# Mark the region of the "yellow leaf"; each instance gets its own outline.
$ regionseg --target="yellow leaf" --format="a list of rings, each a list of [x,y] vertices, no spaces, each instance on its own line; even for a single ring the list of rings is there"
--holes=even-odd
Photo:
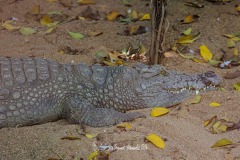
[[[196,95],[193,100],[190,101],[190,104],[196,104],[200,103],[202,97],[200,95]]]
[[[220,104],[216,102],[211,102],[209,105],[212,107],[220,107]]]
[[[45,15],[41,18],[40,23],[43,25],[49,25],[47,24],[52,23],[52,20],[50,16],[49,15]]]
[[[183,33],[183,34],[188,36],[189,35],[191,34],[192,30],[191,26],[190,28],[186,29]]]
[[[213,116],[213,117],[205,121],[204,124],[205,127],[209,125],[211,122],[217,118],[217,116]]]
[[[239,53],[238,48],[234,48],[234,51],[233,52],[235,56],[238,56],[239,55],[238,51]]]
[[[140,19],[141,21],[146,20],[150,20],[150,14],[146,13],[148,14],[144,14]]]
[[[157,108],[153,108],[151,112],[151,116],[154,117],[156,117],[164,115],[168,113],[169,111],[169,109],[162,107],[155,107]]]
[[[184,20],[180,21],[184,24],[186,24],[194,22],[197,20],[198,20],[199,16],[197,15],[189,15],[185,17]]]
[[[227,47],[230,48],[234,48],[235,47],[235,43],[232,39],[228,39],[227,42]]]
[[[130,124],[128,123],[120,123],[122,124],[118,124],[117,127],[118,128],[122,128],[131,129],[132,128]]]
[[[190,44],[194,42],[196,40],[201,36],[201,33],[197,33],[197,34],[193,36],[189,35],[187,35],[180,37],[177,41],[177,43],[182,44]]]
[[[53,28],[49,28],[45,33],[45,34],[49,34],[56,30],[57,27],[51,27]]]
[[[136,10],[132,10],[129,15],[130,18],[134,19],[138,19],[138,14]]]
[[[204,60],[207,61],[211,60],[213,55],[210,51],[205,45],[202,45],[198,48],[200,49],[200,53]]]
[[[238,12],[240,12],[240,6],[238,5],[235,6],[235,7]]]
[[[104,33],[101,31],[90,31],[86,33],[88,34],[87,35],[91,37],[96,36],[98,36]]]
[[[235,84],[234,85],[233,87],[238,91],[240,91],[240,82],[239,82]]]
[[[95,4],[97,3],[93,0],[77,0],[77,2],[81,5],[87,5],[91,4]]]
[[[218,128],[221,124],[221,121],[217,121],[214,125],[213,123],[212,130],[213,128],[213,133],[219,133]]]
[[[45,25],[50,28],[51,27],[55,27],[56,28],[59,22],[52,22],[54,23],[49,23]]]
[[[220,147],[233,144],[233,142],[225,138],[224,138],[220,140],[214,144],[211,148]]]
[[[88,160],[95,160],[95,159],[99,154],[99,152],[97,150],[93,152],[88,156]]]
[[[230,39],[235,42],[240,41],[240,37],[231,37]]]
[[[85,136],[90,139],[94,138],[95,136],[91,134],[86,133]]]
[[[226,132],[228,127],[226,125],[222,124],[217,128],[223,132]]]
[[[20,28],[20,27],[13,26],[9,23],[11,23],[11,21],[6,21],[6,22],[2,24],[2,28],[3,27],[8,30],[16,30]]]
[[[162,149],[165,147],[165,144],[161,137],[160,137],[155,134],[148,134],[150,135],[146,136],[146,139],[153,143],[154,145]]]
[[[114,11],[112,11],[108,14],[107,15],[107,20],[112,21],[116,19],[120,14],[116,11],[112,10]]]
[[[104,61],[102,62],[108,66],[116,66],[118,65],[112,62],[106,61]]]

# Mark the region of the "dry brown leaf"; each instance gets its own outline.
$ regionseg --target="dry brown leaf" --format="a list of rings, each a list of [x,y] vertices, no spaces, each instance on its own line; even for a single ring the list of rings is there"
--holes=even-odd
[[[227,73],[224,75],[224,78],[229,79],[234,79],[240,76],[240,70],[236,70],[235,72]]]

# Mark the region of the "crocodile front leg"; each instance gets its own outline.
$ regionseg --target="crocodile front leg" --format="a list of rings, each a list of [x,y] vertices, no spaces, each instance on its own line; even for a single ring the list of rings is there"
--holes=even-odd
[[[131,121],[132,121],[138,118],[145,118],[145,115],[139,112],[137,112],[123,113],[110,108],[111,109],[105,108],[98,108],[93,105],[90,103],[85,99],[79,96],[73,96],[65,100],[64,105],[64,118],[65,118],[71,123],[83,124],[94,127],[99,127],[110,126],[118,124],[122,122]]]

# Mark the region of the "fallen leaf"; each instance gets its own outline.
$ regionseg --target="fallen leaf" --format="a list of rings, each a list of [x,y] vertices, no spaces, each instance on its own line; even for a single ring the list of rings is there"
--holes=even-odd
[[[50,15],[62,15],[62,12],[60,11],[51,11],[46,14]]]
[[[227,42],[227,47],[230,48],[234,48],[235,47],[235,43],[232,39],[228,39]]]
[[[85,136],[90,139],[94,138],[95,136],[91,134],[86,133]]]
[[[200,53],[204,60],[207,61],[211,60],[213,55],[210,51],[205,45],[202,45],[198,48],[200,49]]]
[[[150,20],[150,14],[146,13],[148,14],[144,14],[140,19],[142,21],[146,20]]]
[[[164,149],[165,145],[165,144],[161,137],[160,137],[155,134],[148,134],[150,135],[146,136],[146,139],[153,143],[153,144],[159,148]]]
[[[45,34],[49,34],[56,30],[58,28],[56,27],[51,27],[53,28],[49,28],[45,33]]]
[[[95,4],[97,3],[93,0],[77,0],[77,2],[81,5],[86,5]]]
[[[108,15],[107,13],[107,17],[106,15],[107,20],[112,21],[116,19],[120,14],[116,11],[112,10],[114,11],[111,11]]]
[[[66,137],[62,137],[61,140],[80,140],[81,138],[80,137],[70,136],[64,136]]]
[[[10,20],[6,21],[1,25],[1,26],[6,29],[9,30],[17,30],[21,27],[15,26],[14,26],[11,24],[9,24],[13,22]]]
[[[239,12],[240,12],[240,6],[239,5],[235,5],[236,10]]]
[[[177,43],[182,44],[190,44],[194,42],[196,40],[201,36],[201,33],[197,33],[197,34],[193,36],[189,35],[187,35],[180,37],[177,41]]]
[[[234,88],[238,91],[240,91],[240,82],[236,83],[235,83],[233,87]]]
[[[21,34],[26,35],[30,35],[36,33],[36,30],[32,28],[28,27],[21,27],[19,31]]]
[[[192,30],[191,26],[190,28],[186,29],[183,33],[184,35],[189,36],[191,34]]]
[[[236,70],[235,72],[230,73],[226,73],[224,76],[224,78],[229,79],[234,79],[240,76],[240,70]]]
[[[225,138],[222,139],[217,142],[212,146],[210,147],[213,148],[220,147],[233,144],[233,142]]]
[[[126,35],[137,35],[142,34],[147,32],[147,28],[145,26],[135,25],[132,25],[128,26],[127,30],[126,31],[125,29]]]
[[[216,102],[211,102],[209,105],[212,107],[220,107],[220,104]]]
[[[192,23],[198,20],[199,18],[199,16],[197,15],[189,15],[185,17],[184,20],[181,20],[182,25],[183,24],[187,24]]]
[[[133,127],[128,123],[122,123],[120,124],[119,124],[115,127],[120,128],[124,128],[125,130],[129,130]]]
[[[98,36],[104,33],[101,31],[90,31],[86,33],[88,34],[87,35],[91,37],[96,36]]]
[[[156,117],[164,115],[168,113],[169,113],[169,109],[168,109],[164,107],[155,107],[157,108],[153,108],[151,112],[151,116],[154,117]]]
[[[138,12],[135,10],[131,10],[131,12],[127,15],[132,19],[138,19]]]
[[[190,104],[197,104],[201,102],[201,98],[203,98],[199,95],[196,95],[193,100],[190,101]]]
[[[215,122],[217,118],[217,116],[213,116],[213,117],[205,121],[204,124],[205,128],[207,126],[214,121]]]
[[[82,33],[76,32],[72,32],[68,31],[68,34],[73,38],[79,40],[83,39],[85,37]]]
[[[213,66],[218,66],[221,62],[222,64],[222,61],[212,60],[212,59],[208,61],[209,64]]]
[[[192,54],[183,54],[179,53],[180,56],[186,59],[193,59],[195,56]]]
[[[199,4],[196,2],[185,2],[184,5],[196,8],[203,8],[205,6],[200,4]]]
[[[43,25],[47,25],[53,22],[50,16],[49,15],[45,15],[41,18],[40,23]]]
[[[99,152],[97,150],[93,152],[88,156],[88,160],[96,160],[96,158],[99,154]]]

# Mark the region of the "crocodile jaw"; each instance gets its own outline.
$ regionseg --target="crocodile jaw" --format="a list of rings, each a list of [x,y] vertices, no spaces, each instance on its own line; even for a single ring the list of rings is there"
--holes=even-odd
[[[210,71],[202,74],[196,74],[192,75],[177,73],[171,73],[171,71],[170,71],[165,75],[167,76],[158,75],[160,76],[154,75],[156,76],[146,78],[142,78],[138,86],[136,89],[137,94],[142,98],[149,107],[154,107],[161,106],[166,107],[178,104],[185,100],[187,98],[192,95],[198,94],[200,92],[204,92],[208,91],[215,90],[217,89],[221,82],[221,78],[215,74],[216,73]]]

